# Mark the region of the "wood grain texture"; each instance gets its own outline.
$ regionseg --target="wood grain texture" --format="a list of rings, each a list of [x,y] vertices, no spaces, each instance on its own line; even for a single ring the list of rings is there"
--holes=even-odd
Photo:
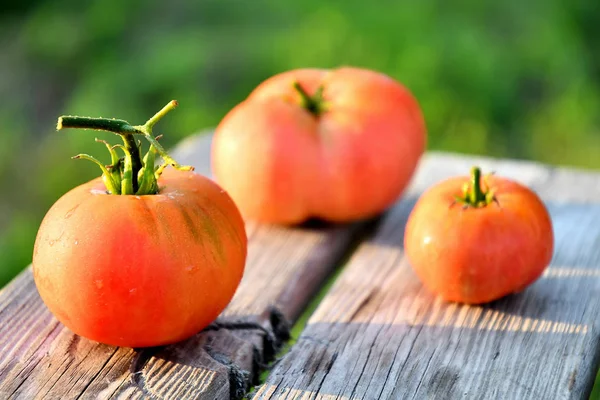
[[[551,399],[588,399],[600,361],[599,321],[600,315],[600,175],[522,162],[514,162],[432,153],[424,159],[407,195],[387,213],[372,237],[362,242],[348,262],[339,278],[312,316],[298,341],[277,365],[253,398],[258,399]],[[524,291],[483,306],[470,306],[444,303],[423,288],[404,256],[402,246],[405,223],[419,193],[432,184],[447,177],[466,173],[474,163],[505,176],[509,176],[528,184],[544,197],[553,218],[556,241],[555,255],[545,275]]]
[[[247,223],[247,232],[249,239],[248,259],[243,280],[231,303],[217,321],[202,332],[183,342],[166,347],[143,349],[118,348],[95,343],[75,335],[53,318],[40,299],[29,268],[0,292],[0,398],[37,399],[115,398],[188,399],[219,399],[242,398],[288,333],[288,327],[298,316],[311,297],[343,257],[362,228],[363,224],[327,226],[308,225],[294,228],[263,226]],[[210,175],[209,163],[211,136],[207,134],[195,136],[184,141],[171,153],[181,163],[194,165],[199,173]]]

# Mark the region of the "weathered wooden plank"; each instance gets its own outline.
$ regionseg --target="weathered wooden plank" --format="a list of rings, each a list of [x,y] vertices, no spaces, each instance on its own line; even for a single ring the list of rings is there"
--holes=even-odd
[[[287,334],[288,325],[296,319],[313,294],[343,256],[363,224],[286,228],[248,223],[249,248],[245,276],[230,305],[213,325],[186,341],[166,347],[146,349],[119,348],[98,344],[77,336],[65,328],[48,312],[38,295],[29,268],[0,292],[0,398],[47,399],[95,398],[212,399],[240,398],[254,381],[267,359],[272,356]],[[194,165],[199,173],[209,175],[210,135],[198,135],[183,142],[172,153],[180,162]]]
[[[253,398],[394,399],[582,399],[588,397],[600,362],[600,343],[598,333],[600,314],[600,175],[546,167],[536,164],[438,154],[429,154],[423,162],[407,196],[387,214],[373,236],[361,244],[330,291],[312,316],[298,341],[277,365]],[[425,188],[445,177],[466,173],[474,163],[524,182],[542,194],[552,215],[556,237],[556,251],[551,265],[543,277],[525,291],[483,306],[469,306],[444,303],[423,288],[404,256],[402,246],[405,222],[418,194]]]

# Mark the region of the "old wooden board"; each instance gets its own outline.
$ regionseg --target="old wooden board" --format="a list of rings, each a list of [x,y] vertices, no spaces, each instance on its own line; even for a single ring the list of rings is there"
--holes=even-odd
[[[409,193],[386,215],[372,237],[362,242],[331,289],[310,319],[298,341],[276,366],[254,398],[322,399],[583,399],[589,396],[600,360],[599,326],[600,314],[600,202],[600,175],[563,169],[548,168],[537,164],[434,154],[429,154],[422,163]],[[474,163],[503,175],[510,176],[532,186],[545,200],[553,218],[556,241],[555,257],[545,275],[525,291],[483,306],[469,306],[444,303],[423,288],[404,256],[402,247],[405,222],[417,196],[428,186],[448,176],[466,173]]]
[[[30,267],[0,292],[0,398],[45,399],[64,399],[81,398],[224,399],[241,397],[255,380],[264,364],[286,337],[288,325],[296,320],[313,294],[348,250],[363,224],[341,226],[306,226],[293,229],[247,223],[249,250],[244,278],[233,300],[216,323],[187,341],[166,347],[147,349],[118,348],[95,343],[73,334],[55,319],[44,306],[35,288]],[[209,174],[210,135],[199,135],[185,141],[171,153],[182,162],[194,165],[199,173]]]

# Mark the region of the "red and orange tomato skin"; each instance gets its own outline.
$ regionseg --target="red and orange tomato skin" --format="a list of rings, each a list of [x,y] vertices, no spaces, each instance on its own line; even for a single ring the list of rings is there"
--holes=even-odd
[[[105,344],[132,347],[157,346],[176,342],[191,336],[212,322],[231,300],[243,274],[247,248],[247,241],[243,220],[231,198],[215,183],[196,173],[166,170],[159,180],[159,194],[142,196],[108,194],[100,178],[72,189],[53,205],[42,222],[35,243],[33,259],[34,279],[42,299],[54,315],[65,325],[77,334]]]
[[[554,240],[551,218],[545,206],[537,195],[528,188],[514,181],[499,177],[492,176],[487,179],[489,188],[493,188],[497,201],[480,208],[464,207],[455,201],[454,196],[460,196],[463,185],[468,182],[470,178],[452,178],[432,187],[420,197],[410,215],[406,226],[404,241],[405,253],[413,269],[426,287],[447,301],[474,304],[490,302],[509,294],[521,291],[540,277],[552,259]]]
[[[263,222],[291,224],[298,223],[310,218],[318,218],[331,221],[347,221],[365,218],[378,214],[393,203],[408,185],[426,145],[426,129],[418,103],[402,85],[385,75],[369,70],[346,67],[334,70],[316,69],[302,69],[285,72],[271,77],[255,88],[248,98],[229,112],[217,127],[212,148],[212,169],[218,183],[228,191],[245,217]],[[301,106],[301,97],[293,85],[295,81],[311,96],[322,86],[326,110],[317,117]]]

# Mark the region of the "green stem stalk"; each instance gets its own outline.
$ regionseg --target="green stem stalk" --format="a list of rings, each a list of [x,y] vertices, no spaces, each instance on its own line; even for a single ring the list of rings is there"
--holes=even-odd
[[[119,158],[118,154],[115,150],[116,147],[110,145],[107,141],[96,138],[96,142],[104,143],[111,156],[111,164],[107,168],[113,180],[115,187],[120,188],[121,186],[122,168],[123,164],[123,160]]]
[[[146,122],[144,126],[150,129],[150,132],[153,126],[169,112],[174,109],[178,106],[178,102],[175,100],[173,100],[166,105],[158,112]]]
[[[482,176],[480,167],[475,166],[471,168],[471,173],[469,183],[465,183],[463,187],[462,197],[460,196],[455,196],[455,202],[462,204],[465,208],[472,207],[477,208],[484,207],[493,202],[497,202],[493,189],[489,189],[485,190],[482,188],[481,181]]]
[[[105,185],[107,189],[112,193],[117,193],[121,190],[119,189],[114,181],[112,176],[103,164],[98,160],[92,156],[87,154],[81,154],[71,157],[74,159],[85,159],[93,162],[98,165],[103,172],[102,178]]]
[[[156,181],[164,168],[154,171],[154,151],[158,153],[166,163],[179,170],[193,170],[192,166],[182,166],[169,156],[163,147],[158,142],[152,133],[153,126],[169,112],[178,106],[177,101],[173,100],[166,105],[143,125],[133,125],[124,120],[103,118],[94,118],[74,116],[63,116],[58,119],[57,130],[72,128],[89,129],[106,131],[121,135],[124,145],[120,146],[125,154],[124,163],[116,163],[111,148],[107,145],[111,154],[112,163],[110,173],[107,168],[102,166],[103,179],[107,182],[114,182],[106,187],[112,194],[154,194],[159,190]],[[143,135],[150,143],[151,157],[142,157],[141,146],[136,141],[133,135]],[[119,171],[121,185],[117,189],[114,175],[115,171]],[[139,179],[150,177],[155,181],[145,181],[141,191]],[[141,172],[145,170],[154,172],[151,174]],[[91,159],[89,156],[79,158]],[[96,159],[91,160],[98,163]]]
[[[312,96],[307,93],[297,80],[293,84],[294,89],[298,92],[301,98],[301,106],[304,108],[316,117],[320,116],[322,113],[326,111],[326,107],[323,95],[324,86],[319,86],[316,91]]]
[[[141,133],[137,129],[126,121],[117,119],[99,118],[95,118],[75,116],[62,116],[58,118],[57,130],[61,130],[67,128],[88,129],[104,131],[115,133],[120,135]]]
[[[481,171],[479,167],[472,167],[471,172],[471,185],[469,193],[469,197],[472,204],[477,204],[482,201],[485,201],[485,195],[482,190],[481,185]]]
[[[125,152],[131,156],[131,163],[132,171],[139,171],[143,165],[140,157],[140,151],[132,134],[145,134],[136,127],[131,125],[126,121],[117,119],[99,118],[94,118],[74,116],[63,116],[58,119],[57,130],[68,128],[73,128],[99,130],[115,133],[121,136],[125,147]],[[132,178],[130,182],[134,193],[138,190],[137,174],[133,174]]]
[[[132,175],[131,181],[132,189],[132,194],[138,191],[138,186],[137,173],[142,167],[142,161],[140,157],[140,150],[133,135],[129,134],[122,135],[122,136],[125,147],[124,151],[126,155],[125,158],[125,172],[127,172],[128,157],[130,159]]]

